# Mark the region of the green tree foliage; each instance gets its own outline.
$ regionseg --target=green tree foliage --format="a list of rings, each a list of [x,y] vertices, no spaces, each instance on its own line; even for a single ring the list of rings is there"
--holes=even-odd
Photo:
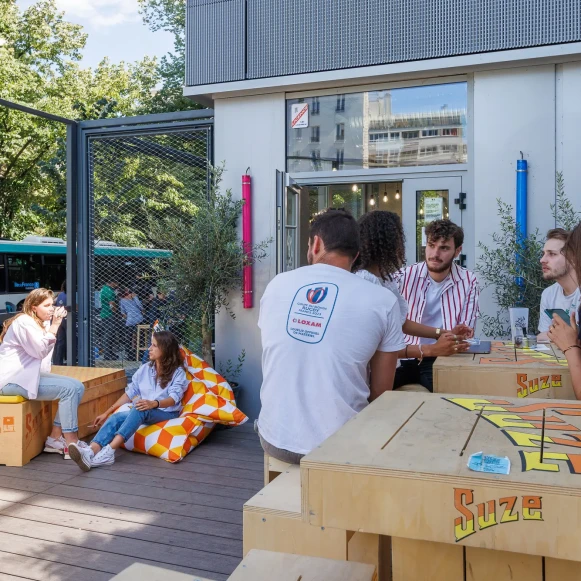
[[[174,51],[162,57],[158,70],[162,80],[162,87],[154,96],[150,105],[152,112],[176,111],[202,108],[202,106],[183,96],[183,89],[185,74],[185,40],[186,0],[138,0],[141,8],[141,12],[145,23],[150,27],[152,31],[164,30],[174,35]]]
[[[63,13],[58,11],[54,0],[41,0],[23,12],[13,0],[0,0],[0,97],[48,112],[71,118],[88,119],[137,114],[146,110],[161,79],[156,60],[148,58],[134,64],[112,64],[105,57],[95,70],[81,68],[78,63],[87,38],[80,26],[66,22]],[[63,236],[65,231],[65,127],[61,124],[0,107],[0,236],[18,239],[29,233]]]
[[[173,253],[171,260],[157,266],[162,288],[172,290],[181,303],[187,306],[183,310],[188,313],[188,321],[193,332],[193,346],[196,350],[195,337],[202,338],[202,357],[212,365],[211,345],[215,314],[223,309],[235,318],[229,303],[232,291],[241,289],[243,264],[250,264],[265,257],[270,240],[255,245],[250,249],[250,257],[246,256],[237,231],[244,201],[234,199],[231,190],[221,191],[220,186],[223,168],[219,167],[212,170],[211,186],[208,193],[201,187],[196,193],[196,211],[186,220],[170,216],[160,220],[154,219],[150,221],[152,236],[161,247],[170,249]]]
[[[493,246],[479,242],[480,254],[477,269],[486,287],[492,287],[495,301],[499,308],[495,316],[486,315],[482,317],[484,335],[492,337],[504,337],[510,334],[508,308],[516,306],[529,308],[529,332],[536,333],[538,328],[540,300],[543,290],[552,283],[543,279],[540,261],[546,233],[541,233],[538,229],[528,235],[524,241],[520,240],[512,206],[497,199],[500,226],[499,231],[492,234]],[[556,203],[551,206],[556,225],[570,230],[579,223],[581,216],[575,209],[565,194],[563,176],[559,172],[556,183]]]

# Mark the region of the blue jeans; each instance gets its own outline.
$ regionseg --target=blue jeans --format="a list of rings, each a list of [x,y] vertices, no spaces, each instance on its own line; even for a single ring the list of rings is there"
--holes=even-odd
[[[179,417],[179,411],[168,412],[158,408],[142,411],[133,408],[129,411],[116,413],[109,417],[100,429],[92,441],[103,447],[111,443],[116,435],[120,435],[125,442],[134,434],[141,425],[150,425]]]
[[[78,408],[84,393],[84,387],[83,383],[76,379],[49,373],[41,373],[36,401],[54,401],[58,400],[58,410],[54,421],[54,425],[62,428],[63,433],[73,433],[78,431]],[[21,396],[28,399],[28,392],[20,386],[15,384],[8,384],[0,390],[0,395],[9,396]]]

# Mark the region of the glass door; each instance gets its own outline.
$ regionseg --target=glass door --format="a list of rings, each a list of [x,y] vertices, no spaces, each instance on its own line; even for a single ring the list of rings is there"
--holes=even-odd
[[[307,188],[300,186],[285,173],[277,170],[277,273],[289,271],[307,264],[307,256],[309,229],[309,192]]]
[[[407,265],[424,260],[426,243],[425,234],[425,227],[431,222],[438,219],[449,219],[461,226],[462,222],[462,216],[461,205],[454,201],[460,198],[462,190],[462,176],[452,176],[450,177],[420,178],[406,178],[403,182],[403,221],[406,238],[406,261]]]

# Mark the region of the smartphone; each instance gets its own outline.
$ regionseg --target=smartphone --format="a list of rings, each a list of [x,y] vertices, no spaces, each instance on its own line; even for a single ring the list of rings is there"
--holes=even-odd
[[[553,319],[553,315],[557,315],[566,323],[570,326],[570,317],[568,313],[563,309],[545,309],[545,312],[547,315],[551,320]]]

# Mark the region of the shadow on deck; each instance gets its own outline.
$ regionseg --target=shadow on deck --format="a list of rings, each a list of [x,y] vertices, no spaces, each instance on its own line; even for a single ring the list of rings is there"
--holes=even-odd
[[[173,465],[152,457],[121,451],[114,465],[82,473],[72,461],[64,461],[60,455],[42,454],[22,469],[0,466],[0,581],[29,579],[37,581],[106,581],[134,562],[140,562],[217,580],[226,580],[242,559],[242,507],[263,485],[263,453],[250,421],[242,427],[213,432],[203,444],[180,463]]]

